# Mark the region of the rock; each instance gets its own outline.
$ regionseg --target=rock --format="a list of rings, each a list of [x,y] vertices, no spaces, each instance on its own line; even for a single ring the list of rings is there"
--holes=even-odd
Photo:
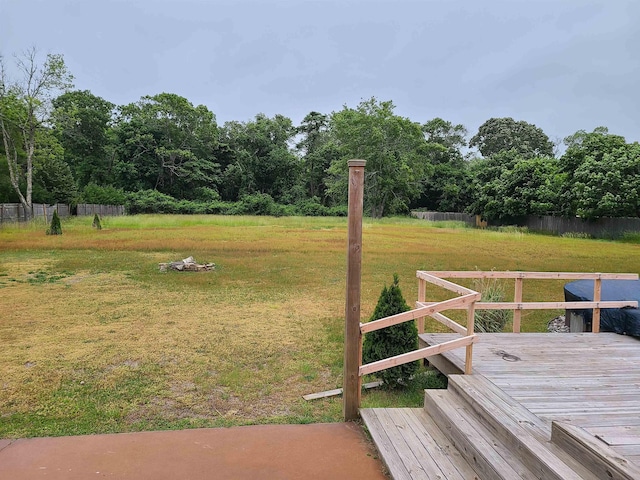
[[[570,328],[566,325],[565,320],[565,315],[561,315],[557,317],[548,322],[547,328],[549,332],[556,333],[570,333]]]
[[[168,263],[159,263],[159,268],[160,272],[165,272],[169,269],[179,271],[209,271],[215,269],[215,263],[197,264],[191,256],[179,261]]]

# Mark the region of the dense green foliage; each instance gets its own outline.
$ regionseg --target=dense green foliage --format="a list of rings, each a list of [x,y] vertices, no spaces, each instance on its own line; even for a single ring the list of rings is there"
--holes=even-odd
[[[363,360],[365,364],[388,358],[418,349],[418,335],[416,326],[413,320],[382,329],[367,333],[363,345]],[[401,292],[398,276],[394,274],[394,280],[391,286],[383,288],[374,311],[369,321],[380,319],[410,310]],[[395,388],[403,385],[418,369],[418,362],[411,362],[377,372],[376,376],[382,380],[387,387]]]
[[[374,218],[381,218],[385,212],[394,213],[407,212],[409,203],[420,194],[420,182],[430,171],[426,158],[426,143],[420,125],[408,119],[393,114],[393,102],[379,102],[374,98],[362,102],[356,109],[346,108],[332,115],[332,127],[340,154],[338,159],[334,160],[328,170],[331,176],[328,180],[330,194],[338,201],[346,202],[347,184],[347,158],[358,158],[367,160],[365,172],[365,208]]]
[[[469,146],[476,147],[484,157],[490,157],[501,152],[513,150],[524,157],[549,156],[553,154],[553,144],[541,129],[524,121],[516,121],[510,117],[505,118],[491,118],[479,127],[479,132],[469,141]]]
[[[422,123],[397,115],[393,102],[371,98],[330,113],[310,112],[298,126],[282,114],[271,117],[260,113],[248,121],[229,121],[219,126],[212,111],[171,92],[142,97],[139,101],[120,107],[87,91],[71,91],[71,77],[60,55],[48,55],[39,71],[34,50],[23,59],[22,77],[14,81],[3,74],[0,80],[0,202],[126,204],[130,213],[245,213],[271,215],[319,215],[344,214],[347,201],[348,159],[359,158],[367,161],[365,172],[365,212],[373,217],[408,213],[410,209],[467,212],[506,223],[527,215],[556,215],[592,218],[640,215],[640,147],[600,127],[589,133],[581,129],[565,139],[566,151],[558,157],[558,148],[538,126],[511,118],[492,118],[483,123],[470,139],[465,127],[437,117]]]

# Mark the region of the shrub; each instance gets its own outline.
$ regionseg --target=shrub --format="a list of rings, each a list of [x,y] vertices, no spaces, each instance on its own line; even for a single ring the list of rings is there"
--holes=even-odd
[[[127,209],[130,214],[159,213],[178,213],[177,202],[173,197],[151,189],[130,193],[128,196]]]
[[[591,235],[585,232],[566,232],[561,235],[561,237],[566,238],[568,238],[590,239]]]
[[[274,200],[269,194],[258,193],[248,195],[244,195],[235,205],[233,209],[233,214],[240,215],[277,215],[277,205]]]
[[[92,223],[92,227],[98,229],[96,230],[101,230],[102,228],[100,219],[98,214],[96,213],[94,216],[93,222]]]
[[[217,190],[209,187],[198,187],[193,192],[194,196],[194,200],[198,202],[215,202],[220,201],[221,197]]]
[[[58,212],[54,210],[51,222],[50,227],[46,232],[47,235],[61,235],[62,231],[60,219],[57,213]]]
[[[326,216],[328,213],[328,208],[322,205],[317,197],[302,200],[296,203],[296,209],[298,214],[304,216]]]
[[[382,329],[367,333],[364,340],[363,349],[363,358],[365,364],[391,357],[417,349],[418,345],[418,335],[416,326],[413,320]],[[410,310],[402,295],[397,274],[395,274],[393,284],[389,287],[385,286],[381,293],[375,309],[369,321],[373,321]],[[377,372],[376,376],[381,379],[388,388],[395,388],[404,386],[409,378],[417,371],[419,365],[416,361]]]
[[[89,183],[84,188],[81,195],[81,198],[83,202],[91,204],[114,205],[123,205],[126,201],[126,195],[123,191],[112,186],[100,186],[94,183]]]
[[[328,213],[329,216],[343,217],[347,217],[348,215],[348,206],[346,205],[338,205],[329,208]]]
[[[512,319],[512,312],[507,310],[475,310],[474,327],[475,331],[483,333],[495,333],[502,332],[507,323]],[[503,302],[506,298],[504,285],[495,278],[491,279],[483,278],[485,279],[474,279],[472,288],[477,291],[481,292],[483,302]]]

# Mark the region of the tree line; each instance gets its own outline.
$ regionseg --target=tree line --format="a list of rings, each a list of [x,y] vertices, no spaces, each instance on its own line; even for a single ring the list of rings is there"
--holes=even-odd
[[[374,217],[406,213],[413,209],[466,212],[502,222],[523,215],[580,216],[586,218],[640,216],[640,146],[600,127],[591,132],[581,130],[564,139],[565,153],[557,154],[558,148],[541,129],[532,124],[510,118],[490,118],[471,137],[465,127],[437,117],[422,124],[396,114],[393,102],[371,98],[330,113],[310,112],[298,126],[285,116],[258,114],[249,121],[230,121],[218,126],[214,113],[202,105],[195,106],[185,98],[168,92],[142,98],[137,102],[118,106],[87,91],[73,90],[73,78],[60,55],[49,54],[40,65],[34,48],[15,60],[16,79],[8,76],[5,59],[0,56],[0,202],[21,202],[28,210],[33,203],[83,203],[126,204],[130,212],[223,213],[346,215],[348,158],[365,158],[365,210]]]

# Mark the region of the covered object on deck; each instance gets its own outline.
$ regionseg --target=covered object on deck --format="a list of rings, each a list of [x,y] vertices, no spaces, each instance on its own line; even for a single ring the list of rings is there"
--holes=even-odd
[[[611,332],[640,337],[640,308],[628,308],[606,309],[601,309],[600,330],[604,332]],[[601,301],[613,301],[634,300],[640,302],[640,280],[602,280]],[[564,289],[565,301],[593,301],[594,291],[594,280],[578,280],[565,284]],[[592,322],[592,309],[567,310],[567,320],[582,317],[587,331],[591,331],[590,326]],[[573,332],[576,325],[572,324]]]

